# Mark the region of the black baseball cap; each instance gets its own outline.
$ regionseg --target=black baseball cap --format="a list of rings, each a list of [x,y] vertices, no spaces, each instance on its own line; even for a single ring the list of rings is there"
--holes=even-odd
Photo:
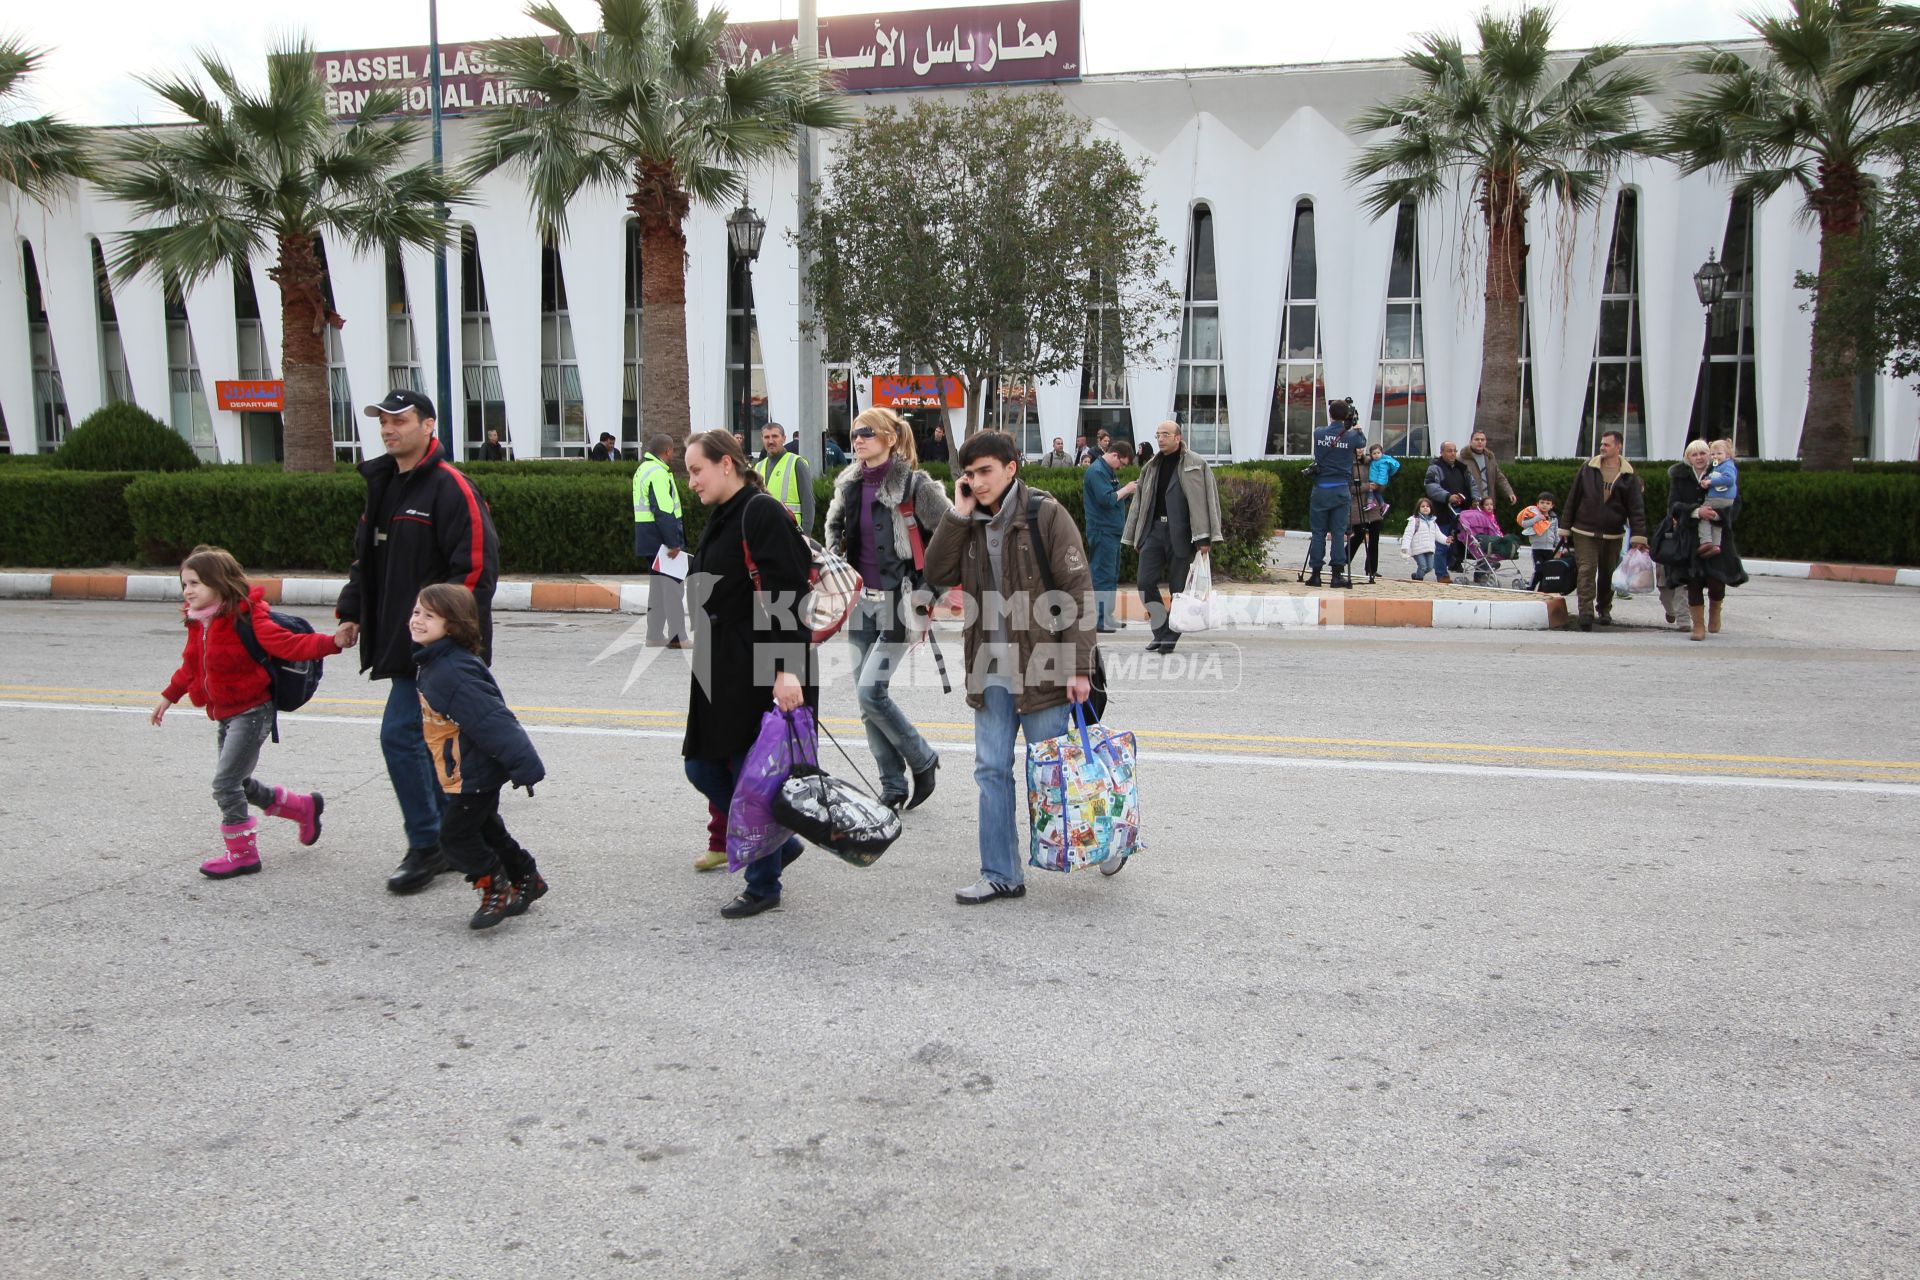
[[[383,414],[398,415],[410,409],[417,410],[421,420],[436,419],[433,403],[426,395],[410,389],[396,388],[381,402],[365,406],[362,413],[367,417],[376,418]]]

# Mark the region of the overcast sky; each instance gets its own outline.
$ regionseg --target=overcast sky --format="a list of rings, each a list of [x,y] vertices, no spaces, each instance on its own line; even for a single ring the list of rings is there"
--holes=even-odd
[[[168,118],[154,98],[132,77],[186,67],[196,47],[218,47],[245,74],[259,71],[259,52],[276,36],[302,30],[320,50],[426,44],[428,0],[66,0],[49,4],[17,0],[0,21],[0,30],[51,51],[31,85],[32,111],[53,110],[81,124],[133,123]],[[1465,27],[1482,4],[1477,0],[1187,0],[1083,0],[1084,72],[1091,74],[1143,69],[1276,64],[1393,56],[1407,47],[1410,32]],[[1613,38],[1640,43],[1726,39],[1748,34],[1737,13],[1768,0],[1578,0],[1562,4],[1557,43],[1571,48]],[[532,32],[523,0],[441,0],[441,36],[449,42]],[[946,7],[941,0],[817,0],[823,15]],[[728,11],[741,20],[795,17],[796,0],[737,0]],[[559,0],[559,7],[582,27],[593,26],[593,0]]]

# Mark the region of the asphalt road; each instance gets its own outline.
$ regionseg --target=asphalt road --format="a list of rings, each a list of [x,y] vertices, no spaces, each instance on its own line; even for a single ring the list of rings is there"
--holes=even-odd
[[[1703,645],[1641,625],[1604,633],[1307,632],[1183,643],[1179,670],[1133,667],[1144,633],[1123,634],[1113,722],[1139,732],[1150,848],[1113,879],[1033,873],[1027,898],[968,910],[950,896],[976,874],[965,706],[923,685],[901,696],[946,752],[939,792],[877,866],[860,871],[814,850],[791,870],[783,909],[742,923],[715,914],[737,885],[691,871],[706,817],[677,762],[687,677],[679,654],[636,665],[631,618],[512,614],[499,620],[497,672],[547,760],[551,781],[503,809],[554,885],[529,915],[477,936],[464,928],[474,895],[451,876],[411,899],[381,888],[403,842],[375,740],[381,687],[332,669],[310,714],[287,718],[260,776],[327,793],[326,837],[310,851],[269,823],[263,875],[214,884],[194,872],[211,847],[212,724],[181,707],[156,731],[143,718],[179,654],[180,625],[167,605],[0,603],[0,859],[11,879],[0,921],[0,1254],[9,1277],[479,1277],[1894,1276],[1919,1274],[1919,894],[1911,833],[1920,809],[1920,596],[1900,589],[1759,580],[1731,599],[1727,633]],[[827,721],[854,748],[852,690],[828,690]]]

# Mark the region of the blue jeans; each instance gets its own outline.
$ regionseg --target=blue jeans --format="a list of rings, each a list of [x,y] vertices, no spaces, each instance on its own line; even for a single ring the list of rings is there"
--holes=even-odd
[[[727,760],[687,758],[684,762],[686,776],[714,808],[724,814],[729,810],[743,755]],[[781,895],[781,874],[784,864],[799,856],[802,846],[797,837],[791,837],[779,850],[749,863],[744,870],[745,887],[748,893],[759,899],[778,899]]]
[[[907,795],[907,770],[918,772],[931,768],[938,757],[890,695],[890,680],[896,669],[903,664],[908,646],[903,642],[888,642],[881,638],[886,621],[858,611],[848,627],[848,636],[857,653],[857,697],[869,746],[876,760],[882,793]]]
[[[1413,577],[1417,581],[1423,579],[1427,573],[1433,569],[1434,561],[1434,552],[1425,552],[1413,554],[1415,569]]]
[[[1117,536],[1103,533],[1088,537],[1087,549],[1096,605],[1096,626],[1103,628],[1113,626],[1120,559],[1120,546]]]
[[[421,707],[415,679],[396,676],[391,678],[389,693],[381,724],[381,745],[388,772],[402,815],[409,848],[428,848],[438,845],[443,811],[446,801],[424,738]]]
[[[1014,774],[1016,733],[1023,733],[1028,744],[1063,735],[1069,727],[1069,707],[1065,704],[1024,715],[1017,714],[1014,693],[1007,688],[990,686],[983,691],[984,705],[975,712],[975,780],[979,790],[978,815],[981,876],[1000,885],[1015,886],[1023,883],[1024,875],[1019,854],[1019,832],[1024,826],[1017,813]]]
[[[1352,498],[1349,486],[1343,483],[1338,487],[1315,487],[1310,495],[1309,520],[1311,536],[1309,563],[1312,572],[1319,573],[1327,555],[1327,541],[1330,537],[1333,567],[1336,575],[1343,572],[1347,563],[1346,536]]]

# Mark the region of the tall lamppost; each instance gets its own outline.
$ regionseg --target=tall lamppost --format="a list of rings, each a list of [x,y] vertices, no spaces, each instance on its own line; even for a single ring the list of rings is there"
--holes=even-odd
[[[435,244],[434,265],[436,355],[436,396],[442,457],[455,458],[450,351],[449,287],[446,244],[444,237]],[[437,0],[429,0],[430,41],[429,56],[432,157],[437,171],[443,166],[442,115],[442,82],[437,17]],[[436,216],[444,227],[451,214],[446,205],[436,204]]]
[[[825,375],[819,338],[812,332],[816,314],[810,278],[814,255],[803,245],[798,256],[797,318],[799,323],[798,358],[799,403],[796,424],[796,446],[802,457],[810,457],[816,466],[824,466],[825,406],[826,394]],[[814,131],[804,127],[799,130],[797,157],[796,226],[804,229],[814,200]],[[797,52],[809,65],[817,56],[819,44],[816,0],[799,0]]]
[[[1704,437],[1712,434],[1711,410],[1712,406],[1712,321],[1715,308],[1723,296],[1727,274],[1724,267],[1715,260],[1714,251],[1710,248],[1708,260],[1692,275],[1697,296],[1705,311],[1705,331],[1702,360],[1704,372],[1704,387],[1701,399],[1701,426]]]
[[[742,203],[727,219],[727,234],[733,258],[739,263],[743,296],[750,297],[751,285],[751,264],[756,261],[760,252],[766,227],[765,221],[745,201],[744,196]],[[742,354],[742,362],[746,367],[746,375],[742,385],[742,402],[734,406],[737,435],[741,426],[750,426],[751,373],[750,346]],[[751,453],[750,438],[745,445]],[[731,349],[728,354],[731,363]]]

